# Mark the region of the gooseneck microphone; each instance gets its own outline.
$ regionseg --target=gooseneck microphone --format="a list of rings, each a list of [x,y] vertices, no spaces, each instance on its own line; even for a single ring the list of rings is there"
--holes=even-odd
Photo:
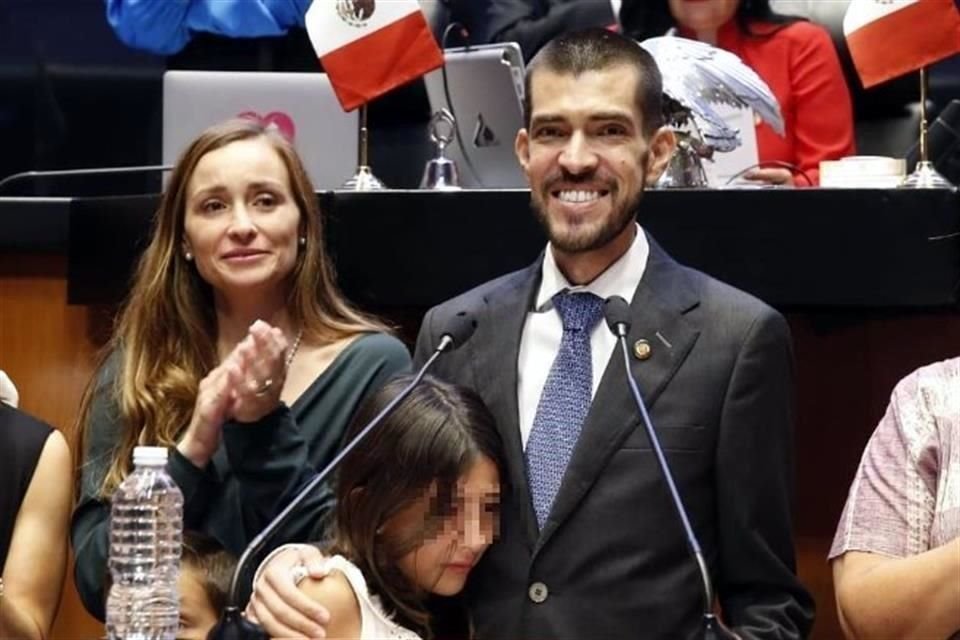
[[[0,180],[0,192],[9,185],[18,182],[37,178],[112,175],[131,173],[164,172],[173,170],[173,165],[139,165],[137,166],[103,167],[74,169],[26,171],[9,175]]]
[[[238,602],[241,576],[245,575],[249,564],[262,550],[266,543],[279,528],[288,522],[294,512],[336,469],[345,457],[365,439],[369,433],[379,425],[413,390],[440,355],[458,348],[469,340],[476,328],[476,320],[469,311],[460,311],[451,318],[434,351],[417,373],[413,380],[390,401],[334,458],[327,466],[310,480],[289,503],[249,544],[241,556],[233,573],[227,604],[220,619],[207,636],[207,640],[266,640],[268,636],[262,628],[242,616],[242,608]]]
[[[604,301],[604,317],[609,328],[616,337],[621,348],[627,382],[638,408],[651,447],[654,452],[663,477],[668,487],[675,510],[682,524],[689,549],[696,561],[701,576],[704,595],[703,634],[704,640],[737,640],[737,636],[723,625],[721,621],[713,614],[714,591],[705,559],[698,540],[690,523],[689,518],[670,469],[630,366],[629,352],[626,338],[631,327],[629,304],[621,296],[612,296]]]

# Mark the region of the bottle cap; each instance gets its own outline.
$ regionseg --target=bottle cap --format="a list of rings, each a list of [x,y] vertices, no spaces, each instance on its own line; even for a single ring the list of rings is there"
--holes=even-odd
[[[141,446],[134,447],[133,458],[134,465],[165,465],[168,457],[168,449],[165,447]]]

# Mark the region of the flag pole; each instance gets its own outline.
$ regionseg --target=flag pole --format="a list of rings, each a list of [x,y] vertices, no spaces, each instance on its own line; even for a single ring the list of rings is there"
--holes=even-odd
[[[920,120],[919,159],[915,169],[904,181],[901,186],[905,188],[952,188],[954,185],[937,171],[933,164],[929,161],[928,150],[928,129],[929,125],[927,110],[928,76],[928,68],[924,65],[920,70]]]
[[[383,182],[374,175],[369,164],[369,134],[367,122],[367,103],[360,107],[358,122],[358,166],[354,175],[345,182],[342,188],[346,190],[363,191],[381,190],[386,188]]]

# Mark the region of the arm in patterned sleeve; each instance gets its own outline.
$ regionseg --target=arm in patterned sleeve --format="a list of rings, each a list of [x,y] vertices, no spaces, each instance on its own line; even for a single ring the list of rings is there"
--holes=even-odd
[[[960,475],[960,457],[950,454],[959,442],[955,398],[960,390],[956,359],[921,369],[898,383],[886,413],[868,442],[846,503],[831,551],[839,617],[849,637],[946,638],[960,630],[960,536],[938,546],[932,545],[932,528],[938,510],[937,487],[947,486],[940,474]],[[960,520],[960,509],[953,508],[946,514]]]

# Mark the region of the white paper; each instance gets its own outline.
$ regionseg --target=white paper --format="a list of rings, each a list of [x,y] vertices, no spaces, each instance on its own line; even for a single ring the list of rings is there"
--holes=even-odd
[[[730,127],[740,131],[741,145],[732,151],[728,152],[715,152],[712,161],[704,158],[703,165],[709,183],[711,187],[725,187],[730,178],[748,167],[755,165],[759,161],[754,112],[749,108],[740,109],[730,106],[721,104],[713,106],[716,111]]]

